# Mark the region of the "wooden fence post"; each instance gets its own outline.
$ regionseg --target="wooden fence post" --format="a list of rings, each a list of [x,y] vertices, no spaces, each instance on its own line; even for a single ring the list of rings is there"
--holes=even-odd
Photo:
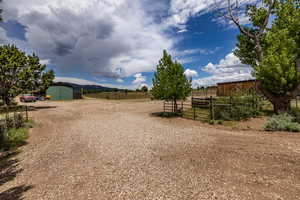
[[[164,114],[165,112],[165,100],[163,104]]]
[[[195,106],[193,106],[193,119],[196,120],[196,113]]]
[[[26,104],[25,108],[26,116],[26,121],[30,120],[29,119],[28,114],[28,106]]]
[[[233,105],[232,97],[231,95],[230,98],[230,116],[232,119],[232,105],[233,107],[232,103]]]
[[[174,113],[174,103],[172,99],[171,103],[172,109],[171,107],[171,112]]]
[[[211,120],[214,120],[214,112],[213,103],[213,99],[211,95],[210,98],[210,102],[209,100],[210,106],[210,116]]]

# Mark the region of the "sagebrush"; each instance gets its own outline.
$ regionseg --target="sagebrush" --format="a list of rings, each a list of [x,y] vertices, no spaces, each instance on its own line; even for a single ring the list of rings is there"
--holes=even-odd
[[[282,114],[280,115],[275,115],[269,118],[267,122],[264,127],[264,130],[269,131],[281,131],[296,132],[300,132],[300,124],[294,121],[295,119],[294,117],[288,114]]]

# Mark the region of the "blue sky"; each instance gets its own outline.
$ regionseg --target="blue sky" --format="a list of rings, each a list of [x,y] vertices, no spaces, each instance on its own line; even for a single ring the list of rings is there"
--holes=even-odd
[[[218,82],[251,79],[251,67],[241,64],[238,58],[232,54],[236,44],[236,36],[239,32],[234,26],[217,17],[215,0],[142,0],[138,1],[124,0],[80,0],[76,1],[70,0],[29,0],[25,1],[11,0],[2,3],[4,21],[0,26],[0,44],[14,44],[27,53],[36,52],[47,67],[55,70],[58,81],[66,81],[83,84],[98,84],[107,86],[134,89],[146,85],[151,86],[153,73],[162,54],[163,49],[167,49],[173,57],[184,65],[186,76],[193,79],[193,87],[200,86],[213,85]],[[224,1],[217,0],[219,8],[224,7]],[[241,16],[242,20],[246,23],[247,19]]]

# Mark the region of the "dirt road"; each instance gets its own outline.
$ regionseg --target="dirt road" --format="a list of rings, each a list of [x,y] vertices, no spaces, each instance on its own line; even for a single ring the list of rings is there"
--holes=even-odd
[[[242,200],[246,199],[253,200],[295,200],[300,199],[300,134],[268,134],[261,132],[233,132],[211,128],[198,122],[182,119],[164,119],[152,116],[148,113],[160,110],[162,104],[153,102],[140,102],[93,100],[36,103],[39,109],[31,113],[36,124],[31,130],[28,144],[23,147],[23,151],[2,170],[0,178],[0,199],[51,200],[107,200],[111,199],[122,200],[160,200],[173,199],[184,200],[215,199]]]

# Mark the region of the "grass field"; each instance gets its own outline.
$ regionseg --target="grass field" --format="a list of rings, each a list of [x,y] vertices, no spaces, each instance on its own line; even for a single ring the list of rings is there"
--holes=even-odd
[[[96,93],[86,94],[85,96],[89,98],[106,99],[120,100],[121,99],[143,99],[150,98],[150,97],[149,93],[145,92],[126,92],[128,93],[122,92],[99,92],[101,93]]]

